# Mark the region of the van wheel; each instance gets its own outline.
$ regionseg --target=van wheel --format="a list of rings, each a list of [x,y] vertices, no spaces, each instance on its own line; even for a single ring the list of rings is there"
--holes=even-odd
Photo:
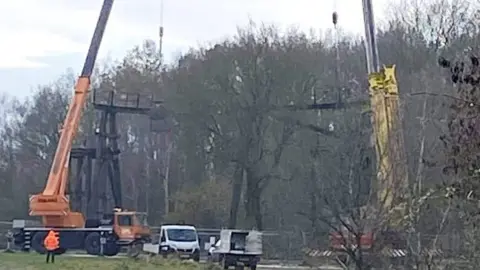
[[[44,232],[38,232],[34,234],[31,240],[31,243],[32,247],[37,253],[42,254],[46,254],[47,251],[43,243],[46,236],[46,233]]]
[[[199,252],[195,252],[193,255],[193,259],[195,262],[199,262],[200,260],[200,253]]]
[[[86,238],[85,239],[85,249],[89,255],[100,255],[101,250],[100,235],[98,232],[93,232],[89,234],[88,234]]]

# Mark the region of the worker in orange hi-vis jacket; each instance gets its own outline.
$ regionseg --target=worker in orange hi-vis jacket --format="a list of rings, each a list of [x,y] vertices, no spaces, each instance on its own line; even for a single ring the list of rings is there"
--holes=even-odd
[[[44,241],[44,245],[47,251],[46,263],[48,263],[51,261],[53,264],[54,262],[54,253],[59,247],[60,242],[59,241],[58,233],[52,230],[50,230],[48,234],[45,238]]]

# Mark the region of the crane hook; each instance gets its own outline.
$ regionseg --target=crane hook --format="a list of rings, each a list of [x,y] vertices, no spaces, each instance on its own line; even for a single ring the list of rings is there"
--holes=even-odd
[[[336,11],[335,10],[332,14],[332,21],[335,26],[337,25],[338,19],[338,15]]]

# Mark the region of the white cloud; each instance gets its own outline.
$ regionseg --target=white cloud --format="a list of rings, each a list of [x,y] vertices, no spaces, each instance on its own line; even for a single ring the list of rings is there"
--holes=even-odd
[[[51,19],[51,14],[45,8],[34,1],[5,1],[0,4],[0,35],[4,38],[0,44],[0,68],[15,67],[41,67],[46,65],[34,59],[37,57],[43,57],[53,54],[73,52],[79,51],[79,44],[57,34],[50,32],[49,26],[44,23]],[[39,17],[43,14],[43,18]]]
[[[39,1],[31,0],[20,0],[16,1],[4,1],[0,3],[0,36],[5,37],[0,44],[0,68],[18,67],[40,67],[48,65],[37,58],[73,53],[82,53],[87,51],[89,41],[97,19],[101,3],[100,1],[90,7],[84,8],[73,8],[64,4],[70,1],[46,0]],[[142,32],[133,28],[124,21],[112,14],[104,39],[104,48],[109,45],[115,48],[116,44],[123,43],[137,36]],[[102,49],[101,53],[106,54],[107,49]]]
[[[296,25],[302,30],[331,28],[331,14],[334,8],[338,11],[341,27],[357,34],[363,33],[363,21],[361,7],[361,0],[262,0],[164,0],[164,23],[165,29],[164,46],[166,55],[198,44],[216,40],[234,34],[238,25],[245,25],[250,18],[257,22],[274,23],[282,27]],[[3,38],[0,44],[0,68],[15,67],[40,67],[48,65],[41,58],[47,56],[58,56],[65,54],[86,52],[102,2],[98,0],[73,1],[69,0],[14,0],[16,1],[0,1],[0,34]],[[116,0],[108,23],[100,53],[100,57],[110,54],[114,57],[119,57],[132,46],[139,44],[146,38],[157,39],[160,14],[161,0]],[[374,3],[377,16],[384,7],[387,0],[376,0]]]
[[[64,53],[69,53],[80,52],[84,50],[84,46],[57,34],[42,30],[34,31],[30,29],[15,28],[13,29],[0,29],[0,35],[9,38],[0,42],[0,64],[0,68],[4,68],[13,67],[17,68],[22,67],[42,67],[47,65],[34,59],[37,58]]]

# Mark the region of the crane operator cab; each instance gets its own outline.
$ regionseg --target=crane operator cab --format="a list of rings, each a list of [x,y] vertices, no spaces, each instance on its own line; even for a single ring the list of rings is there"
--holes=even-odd
[[[149,239],[150,235],[150,229],[147,222],[147,214],[140,212],[128,211],[120,209],[114,209],[113,218],[113,226],[115,233],[118,237],[122,244],[129,244],[136,241],[140,241]]]
[[[101,220],[87,220],[87,227],[112,227],[117,239],[117,244],[122,245],[127,245],[131,244],[135,242],[143,242],[150,239],[150,229],[147,222],[147,214],[142,212],[129,211],[124,209],[115,208],[113,213],[105,214]]]

